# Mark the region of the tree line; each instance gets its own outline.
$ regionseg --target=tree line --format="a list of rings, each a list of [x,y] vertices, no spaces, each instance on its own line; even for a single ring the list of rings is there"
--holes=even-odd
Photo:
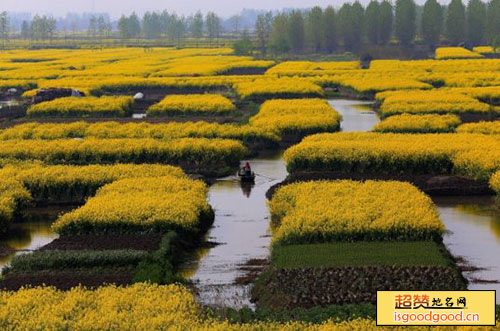
[[[386,45],[395,41],[406,48],[416,42],[426,44],[432,49],[441,44],[457,45],[464,44],[471,46],[490,44],[500,37],[500,0],[491,0],[486,3],[480,0],[469,0],[466,6],[461,0],[452,0],[448,6],[442,6],[435,0],[427,0],[423,6],[417,6],[414,0],[396,0],[394,5],[388,0],[373,0],[364,8],[359,1],[352,3],[345,3],[337,10],[330,6],[325,8],[315,7],[306,11],[292,10],[273,15],[269,12],[258,16],[255,26],[255,46],[263,53],[270,52],[275,54],[315,52],[333,53],[342,45],[345,50],[357,52],[365,45]]]
[[[174,13],[171,14],[166,11],[161,12],[146,12],[141,19],[137,14],[133,13],[128,16],[122,16],[118,22],[118,29],[120,37],[124,39],[145,37],[146,38],[157,38],[166,37],[171,40],[179,40],[189,36],[198,39],[203,37],[214,38],[219,38],[222,31],[221,20],[218,15],[212,12],[207,13],[205,16],[200,12],[188,17],[178,15]]]

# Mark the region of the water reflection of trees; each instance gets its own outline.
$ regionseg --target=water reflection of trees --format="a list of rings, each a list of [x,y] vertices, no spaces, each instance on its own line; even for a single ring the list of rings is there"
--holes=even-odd
[[[467,204],[461,204],[456,206],[457,210],[465,214],[476,216],[481,216],[489,218],[489,225],[492,232],[496,237],[500,239],[500,215],[498,209],[500,206],[497,205],[498,201],[489,200],[490,203],[486,203],[483,201],[479,201],[483,203]]]

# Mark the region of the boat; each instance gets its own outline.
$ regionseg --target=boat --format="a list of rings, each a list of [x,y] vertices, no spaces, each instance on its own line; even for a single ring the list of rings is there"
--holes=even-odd
[[[248,182],[250,183],[255,181],[255,174],[253,171],[247,170],[243,168],[240,168],[237,173],[237,175],[240,179],[241,182]]]

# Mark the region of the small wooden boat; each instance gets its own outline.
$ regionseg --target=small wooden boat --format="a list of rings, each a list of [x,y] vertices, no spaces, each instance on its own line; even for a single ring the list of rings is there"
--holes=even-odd
[[[237,173],[237,175],[240,179],[241,182],[254,182],[255,180],[255,173],[252,171],[247,170],[242,168],[240,168]]]

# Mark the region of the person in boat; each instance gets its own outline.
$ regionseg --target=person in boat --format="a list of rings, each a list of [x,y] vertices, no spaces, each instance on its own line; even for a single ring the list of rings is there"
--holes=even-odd
[[[244,172],[246,175],[250,175],[251,173],[251,168],[249,162],[246,162],[243,167],[244,168],[242,168]]]

